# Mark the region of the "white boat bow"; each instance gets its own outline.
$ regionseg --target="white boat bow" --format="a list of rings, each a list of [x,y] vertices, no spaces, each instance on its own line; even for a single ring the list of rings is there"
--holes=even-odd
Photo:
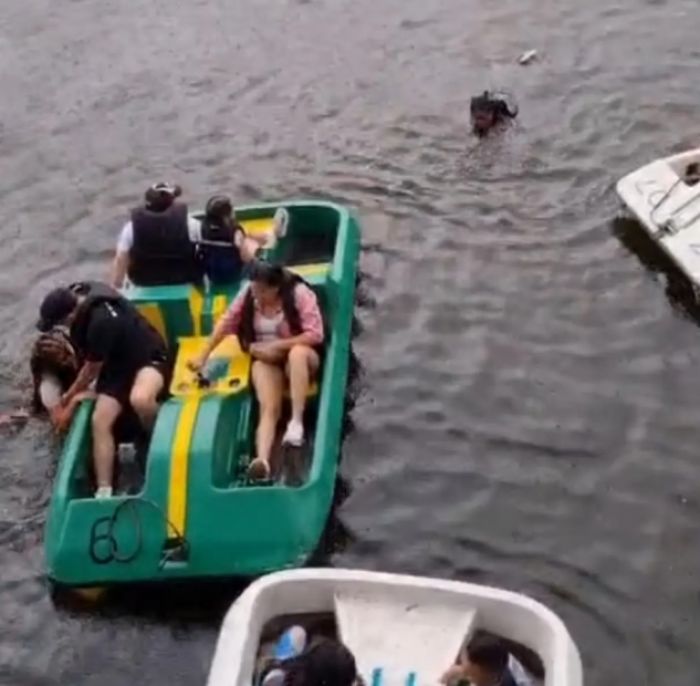
[[[231,607],[224,619],[208,681],[208,686],[252,686],[256,657],[263,628],[272,618],[301,613],[334,613],[340,639],[355,654],[358,670],[366,684],[432,686],[438,684],[441,675],[453,663],[465,639],[478,629],[488,631],[526,646],[538,654],[545,668],[545,686],[582,686],[583,680],[579,653],[563,622],[545,606],[529,597],[505,590],[461,582],[374,572],[336,569],[301,569],[270,574],[252,583]]]

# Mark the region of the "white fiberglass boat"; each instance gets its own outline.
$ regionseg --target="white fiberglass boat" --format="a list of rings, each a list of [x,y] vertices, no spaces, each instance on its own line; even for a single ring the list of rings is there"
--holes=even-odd
[[[681,271],[696,285],[700,285],[700,148],[653,161],[620,179],[617,184],[617,193],[648,233],[664,250]]]
[[[545,686],[583,686],[582,668],[578,650],[562,621],[542,604],[517,593],[468,583],[374,572],[336,569],[301,569],[270,574],[252,583],[231,607],[224,619],[208,681],[208,686],[251,686],[254,682],[257,655],[266,628],[280,616],[294,622],[295,616],[329,614],[337,636],[355,656],[358,672],[367,686],[436,686],[445,670],[454,663],[464,641],[478,630],[487,631],[531,649],[543,661]]]

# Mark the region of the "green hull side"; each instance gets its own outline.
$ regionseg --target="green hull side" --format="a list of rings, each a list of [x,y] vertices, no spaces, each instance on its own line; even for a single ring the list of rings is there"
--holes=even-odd
[[[318,545],[332,502],[340,444],[348,368],[359,240],[359,224],[345,209],[331,204],[298,202],[286,205],[299,225],[308,228],[306,239],[311,241],[317,213],[338,213],[338,228],[329,273],[307,278],[322,296],[330,335],[320,387],[310,475],[302,487],[270,486],[242,486],[238,476],[241,459],[247,459],[252,439],[251,412],[254,400],[247,391],[228,396],[208,396],[198,408],[190,446],[185,525],[186,555],[166,547],[171,535],[167,522],[171,453],[184,401],[174,397],[162,406],[151,441],[143,491],[132,498],[120,497],[99,501],[84,496],[89,458],[91,403],[85,403],[76,416],[61,457],[45,530],[45,550],[49,577],[63,585],[87,585],[225,576],[251,576],[303,564]],[[157,302],[164,316],[168,339],[211,330],[214,294],[203,294],[199,324],[193,323],[190,285],[135,290],[134,299],[138,302]],[[268,217],[276,205],[240,209],[242,218]],[[127,500],[110,532],[117,549],[103,535],[115,509]],[[223,292],[227,301],[236,293],[236,287]]]

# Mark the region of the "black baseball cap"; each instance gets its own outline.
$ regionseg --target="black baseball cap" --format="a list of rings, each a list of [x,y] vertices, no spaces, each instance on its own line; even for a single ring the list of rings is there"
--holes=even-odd
[[[61,322],[74,310],[77,305],[77,298],[74,292],[67,288],[56,288],[49,293],[44,299],[40,307],[40,318],[36,325],[38,330],[42,332],[48,331],[54,326]]]

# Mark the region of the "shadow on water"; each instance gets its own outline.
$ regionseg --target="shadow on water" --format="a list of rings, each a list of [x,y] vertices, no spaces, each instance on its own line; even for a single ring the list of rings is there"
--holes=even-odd
[[[664,252],[660,246],[649,236],[635,219],[621,216],[615,218],[612,223],[612,233],[628,251],[637,257],[643,266],[651,272],[665,277],[665,290],[666,296],[673,309],[700,326],[700,305],[693,285]]]

